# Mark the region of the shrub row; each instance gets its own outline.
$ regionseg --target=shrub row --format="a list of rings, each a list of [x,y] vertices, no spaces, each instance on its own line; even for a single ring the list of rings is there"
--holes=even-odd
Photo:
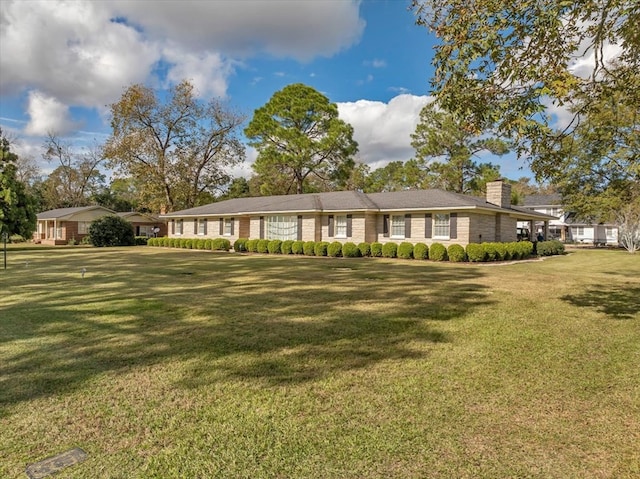
[[[189,249],[224,251],[229,251],[231,248],[231,244],[229,240],[225,238],[207,239],[172,238],[166,237],[160,238],[149,238],[147,242],[147,246],[156,246]]]
[[[525,241],[506,243],[469,243],[466,248],[455,243],[446,247],[440,243],[433,243],[429,246],[424,243],[370,243],[365,242],[357,244],[350,242],[343,243],[337,242],[252,239],[240,238],[234,242],[233,249],[237,252],[334,257],[377,257],[459,262],[482,262],[524,259],[533,255],[534,250],[533,243]],[[163,237],[165,238],[149,238],[147,245],[157,246],[230,251],[231,245],[227,239],[188,239]],[[547,256],[564,253],[564,246],[558,240],[537,243],[538,254]]]

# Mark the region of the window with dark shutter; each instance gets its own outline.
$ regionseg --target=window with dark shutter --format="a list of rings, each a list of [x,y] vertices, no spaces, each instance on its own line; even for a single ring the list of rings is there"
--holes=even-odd
[[[204,225],[203,230],[204,231],[203,234],[206,235],[207,235],[207,220],[206,217],[203,221]]]
[[[432,214],[425,214],[425,238],[429,238],[428,239],[432,238]]]
[[[328,218],[328,237],[333,237],[334,235],[334,217],[333,215],[329,215]]]
[[[347,230],[346,235],[348,238],[352,237],[352,216],[353,215],[349,214],[347,216]]]
[[[264,237],[264,216],[260,216],[259,221],[259,239],[263,239]]]
[[[234,225],[235,223],[234,218],[232,218],[230,220],[231,224],[230,233],[232,237],[234,234]]]
[[[457,239],[457,213],[451,213],[449,219],[450,230],[450,234],[449,235],[450,239]]]
[[[194,235],[198,233],[198,218],[194,219],[193,224],[194,225],[193,230]]]
[[[389,237],[390,224],[389,223],[389,215],[384,215],[383,218],[383,236],[385,237]]]
[[[174,234],[175,234],[175,221],[173,218],[171,221],[171,233]]]
[[[303,217],[302,215],[298,215],[297,220],[297,240],[302,240],[303,219]]]

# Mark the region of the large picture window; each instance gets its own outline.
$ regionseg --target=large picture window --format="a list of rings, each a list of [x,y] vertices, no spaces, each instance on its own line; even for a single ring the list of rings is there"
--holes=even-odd
[[[298,220],[297,216],[289,216],[279,215],[277,216],[271,216],[265,217],[265,239],[296,240],[298,236]]]
[[[434,214],[434,220],[433,237],[439,239],[450,239],[450,214]]]

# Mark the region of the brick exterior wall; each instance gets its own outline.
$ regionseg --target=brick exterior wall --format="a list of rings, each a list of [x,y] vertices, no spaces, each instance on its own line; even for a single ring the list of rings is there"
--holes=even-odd
[[[511,185],[503,181],[499,180],[498,181],[488,182],[486,185],[487,190],[486,197],[487,202],[505,208],[510,208],[511,204]]]

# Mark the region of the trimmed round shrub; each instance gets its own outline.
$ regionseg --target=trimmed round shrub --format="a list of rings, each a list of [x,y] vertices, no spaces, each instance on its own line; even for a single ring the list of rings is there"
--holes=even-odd
[[[91,244],[97,247],[128,246],[135,245],[135,236],[132,224],[125,219],[115,215],[108,215],[97,219],[92,222],[89,228],[89,236]]]
[[[378,242],[372,242],[370,246],[370,253],[372,257],[382,257],[382,244]]]
[[[492,262],[490,261],[495,261],[499,259],[498,257],[498,253],[495,246],[495,243],[489,242],[485,243],[482,243],[486,256],[486,260]]]
[[[306,241],[305,243],[304,241],[303,249],[304,255],[309,256],[314,256],[315,254],[315,241]]]
[[[228,251],[231,249],[231,245],[230,240],[229,240],[225,238],[216,238],[212,240],[211,249],[211,250],[222,251]]]
[[[193,249],[194,245],[194,240],[192,239],[186,239],[185,244],[185,248],[188,249]]]
[[[509,258],[509,254],[507,250],[506,245],[505,243],[494,243],[497,254],[497,259],[500,260],[508,260]]]
[[[256,253],[257,251],[257,246],[258,240],[256,239],[250,239],[245,243],[246,251],[249,252]]]
[[[342,253],[343,257],[347,257],[352,258],[361,256],[361,254],[360,250],[356,244],[352,242],[345,242],[342,246]]]
[[[419,259],[424,260],[428,259],[428,254],[429,250],[427,245],[425,243],[419,242],[414,245],[413,251],[413,255],[415,259]]]
[[[397,249],[397,255],[399,258],[406,259],[411,259],[415,256],[413,254],[414,250],[414,245],[408,242],[401,242]]]
[[[181,238],[178,240],[177,247],[184,249],[186,248],[187,240],[186,238]]]
[[[520,251],[519,244],[518,242],[510,242],[505,244],[509,258],[515,260],[521,259],[521,255]]]
[[[565,253],[565,247],[563,243],[561,241],[557,240],[551,240],[553,247],[554,254],[559,255],[561,255]]]
[[[397,244],[392,242],[389,242],[382,245],[382,256],[386,258],[396,258],[397,256],[398,245]]]
[[[297,240],[293,242],[292,247],[292,253],[297,255],[301,255],[304,254],[304,242],[300,240]]]
[[[342,255],[342,243],[341,243],[337,241],[330,243],[327,250],[328,256],[333,257],[341,257]]]
[[[238,238],[234,243],[233,248],[235,252],[245,252],[247,251],[246,244],[248,240],[249,239],[243,238]]]
[[[268,242],[268,252],[271,254],[281,254],[281,247],[282,241],[277,239],[275,239]]]
[[[171,247],[172,245],[173,238],[167,237],[163,237],[164,238],[161,238],[163,247]]]
[[[430,245],[429,250],[429,256],[431,260],[436,261],[447,261],[448,258],[447,254],[447,250],[445,246],[440,243],[435,242]]]
[[[212,239],[208,239],[204,241],[204,248],[202,248],[206,250],[210,250],[212,249],[212,245],[213,241]]]
[[[195,240],[195,249],[204,250],[206,247],[206,239],[199,239]],[[209,248],[206,249],[210,249],[210,246]]]
[[[321,257],[323,256],[327,256],[328,252],[328,250],[329,242],[324,241],[320,241],[315,243],[314,251],[314,255],[317,256]]]
[[[533,253],[533,243],[529,241],[521,241],[516,244],[518,244],[518,248],[521,254],[520,258],[524,259],[529,258]]]
[[[482,244],[476,243],[469,243],[466,248],[467,259],[471,262],[484,262],[486,259],[486,253]]]
[[[158,239],[153,237],[152,238],[148,238],[147,242],[147,246],[156,246],[158,245],[156,240]]]
[[[259,239],[257,243],[257,252],[260,253],[268,253],[268,248],[269,240],[265,239]]]
[[[135,245],[139,246],[144,245],[148,245],[148,240],[154,238],[149,238],[146,236],[135,236]]]
[[[286,240],[282,242],[281,247],[281,253],[284,254],[292,254],[292,246],[294,242],[293,240]]]
[[[367,242],[362,242],[358,244],[358,248],[360,251],[360,255],[363,257],[367,257],[371,256],[371,245]]]
[[[450,262],[462,262],[466,261],[466,254],[465,249],[461,245],[455,244],[451,244],[447,249],[447,254]]]

